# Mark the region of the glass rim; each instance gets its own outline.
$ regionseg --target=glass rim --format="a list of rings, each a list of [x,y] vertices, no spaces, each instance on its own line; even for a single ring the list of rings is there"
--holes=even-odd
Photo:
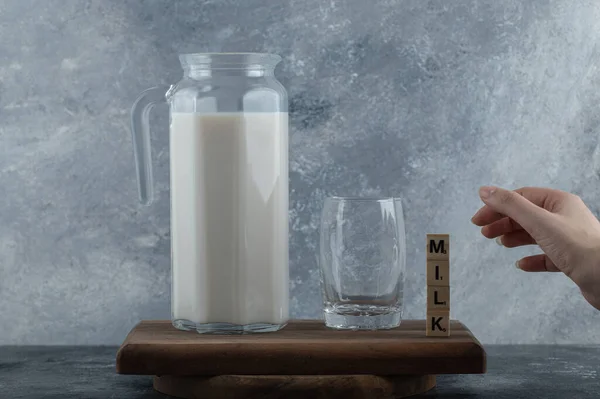
[[[191,52],[189,53],[183,53],[179,55],[179,60],[183,67],[207,65],[238,66],[252,64],[267,66],[274,66],[282,61],[282,57],[277,54],[271,53],[247,52],[225,52],[221,53],[215,52],[208,52],[204,53],[200,52]]]

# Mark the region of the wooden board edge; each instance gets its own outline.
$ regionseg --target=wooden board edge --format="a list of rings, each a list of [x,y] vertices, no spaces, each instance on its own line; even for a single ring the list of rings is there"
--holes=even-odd
[[[468,374],[485,374],[487,371],[487,354],[484,346],[477,338],[469,328],[463,323],[457,320],[456,320],[460,325],[462,327],[462,331],[467,333],[472,341],[472,348],[469,352],[468,356],[479,360],[480,364],[477,370],[471,373],[465,373]]]
[[[139,327],[143,324],[147,325],[152,323],[161,322],[158,324],[170,324],[170,322],[161,320],[147,320],[139,323],[131,330],[118,350],[116,356],[116,372],[119,374],[154,375],[161,367],[155,370],[156,365],[151,366],[146,363],[144,367],[132,366],[136,364],[136,359],[143,360],[155,353],[157,345],[152,344],[136,343],[134,339]],[[467,347],[462,350],[462,359],[469,359],[470,366],[459,374],[483,374],[487,372],[487,355],[484,347],[468,328],[461,322],[457,320],[451,320],[454,329],[458,328],[467,333],[471,342],[467,343]],[[303,320],[304,323],[314,322],[314,320]],[[442,372],[436,374],[446,374]],[[449,374],[458,374],[450,372]]]
[[[125,362],[124,360],[127,356],[128,351],[129,353],[129,344],[123,343],[119,348],[116,355],[116,370],[117,374],[129,374],[126,369],[124,369],[123,365]]]
[[[159,375],[169,371],[168,367],[164,370],[161,368],[165,365],[159,364],[158,368],[152,360],[157,358],[156,353],[152,345],[130,343],[126,343],[118,350],[116,360],[116,370],[117,374],[130,375]],[[165,348],[161,348],[163,353]],[[166,360],[170,360],[168,356],[167,356]]]
[[[117,353],[117,374],[152,375],[168,375],[172,373],[171,366],[176,358],[184,362],[194,361],[194,357],[186,358],[186,352],[183,347],[174,351],[167,345],[150,345],[133,343],[124,345]],[[474,342],[460,344],[454,354],[443,356],[444,363],[451,364],[459,364],[460,367],[443,365],[439,368],[435,367],[430,370],[424,370],[422,374],[485,374],[487,370],[487,355],[483,347]],[[400,376],[413,374],[410,369],[403,367],[397,369],[393,366],[370,372],[366,370],[352,372],[337,368],[329,371],[322,370],[317,373],[321,375],[336,375],[367,374],[381,375],[388,374],[384,370],[391,371],[390,375]],[[198,368],[191,367],[184,371],[178,371],[176,375],[181,376],[208,376],[213,374],[202,367]],[[274,371],[260,371],[252,372],[238,370],[234,369],[221,370],[224,375],[269,375]],[[279,369],[279,375],[314,375],[309,371],[291,373]],[[435,364],[435,359],[439,359],[435,353],[431,353],[424,358],[418,356],[418,360],[429,359]],[[260,364],[264,366],[266,359],[260,358]],[[407,357],[405,361],[410,362],[412,357]],[[208,358],[213,359],[215,355],[209,355]]]
[[[485,351],[485,347],[479,343],[479,341],[476,342],[479,344],[482,354],[482,370],[480,374],[485,374],[487,371],[487,352]]]
[[[116,372],[119,374],[128,374],[123,368],[124,360],[129,354],[133,346],[131,342],[133,338],[138,332],[138,328],[143,324],[147,323],[147,321],[140,321],[135,325],[125,338],[123,342],[117,351],[116,358]]]
[[[485,374],[487,371],[487,354],[483,345],[473,336],[473,340],[472,347],[465,355],[469,358],[475,360],[477,365],[473,372],[464,374]]]

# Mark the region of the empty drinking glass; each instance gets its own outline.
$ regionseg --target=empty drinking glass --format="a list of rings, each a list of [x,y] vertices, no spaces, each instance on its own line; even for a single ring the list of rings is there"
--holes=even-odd
[[[405,230],[401,198],[379,198],[327,197],[322,212],[320,235],[320,264],[321,286],[324,304],[324,312],[325,324],[330,328],[360,330],[388,329],[399,326],[402,319],[406,256]]]

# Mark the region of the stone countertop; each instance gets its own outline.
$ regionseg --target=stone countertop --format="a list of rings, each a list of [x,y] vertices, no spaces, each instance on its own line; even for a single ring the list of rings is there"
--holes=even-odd
[[[448,375],[438,376],[437,389],[416,397],[439,398],[474,398],[513,399],[541,397],[551,399],[573,399],[600,398],[600,346],[525,346],[489,345],[485,348],[488,355],[488,372],[483,375]],[[139,399],[144,398],[168,398],[153,390],[151,376],[138,376],[118,375],[115,371],[115,358],[117,347],[84,347],[0,347],[0,397],[7,399],[28,398],[60,399],[115,398]]]

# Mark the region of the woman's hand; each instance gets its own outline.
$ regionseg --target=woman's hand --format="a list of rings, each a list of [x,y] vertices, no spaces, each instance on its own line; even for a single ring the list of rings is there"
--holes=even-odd
[[[499,244],[509,248],[537,244],[545,254],[526,257],[517,262],[517,267],[528,272],[562,272],[574,281],[580,289],[584,297],[591,305],[600,310],[600,223],[579,197],[569,193],[548,188],[526,187],[511,191],[496,187],[482,187],[478,193],[485,204],[471,219],[474,224],[482,227],[481,232],[487,238],[496,238]]]

